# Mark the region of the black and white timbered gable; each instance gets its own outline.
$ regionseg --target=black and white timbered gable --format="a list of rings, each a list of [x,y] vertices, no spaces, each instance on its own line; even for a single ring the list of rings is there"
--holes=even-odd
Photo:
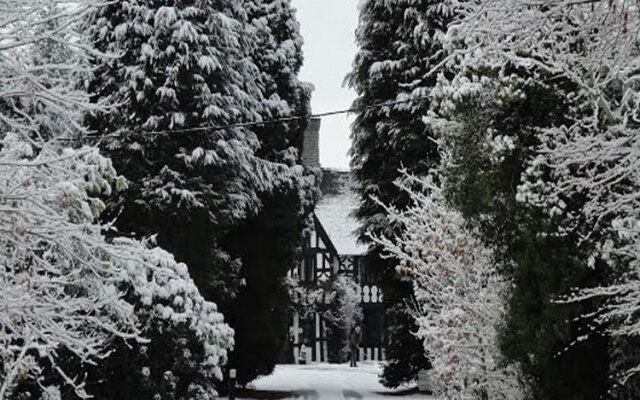
[[[313,228],[303,237],[303,258],[298,270],[293,273],[301,283],[308,285],[320,285],[331,280],[338,274],[345,274],[357,283],[364,318],[363,323],[363,343],[360,353],[360,360],[384,360],[384,352],[382,343],[383,331],[383,317],[382,294],[376,283],[368,273],[364,261],[367,248],[357,240],[356,231],[358,224],[353,215],[358,203],[358,198],[353,189],[353,182],[350,172],[324,169],[321,188],[322,196],[316,207],[313,217]],[[294,360],[300,361],[300,349],[304,347],[302,358],[304,362],[327,362],[328,344],[325,333],[326,327],[320,314],[309,317],[314,320],[301,321],[299,316],[294,316],[293,327]]]

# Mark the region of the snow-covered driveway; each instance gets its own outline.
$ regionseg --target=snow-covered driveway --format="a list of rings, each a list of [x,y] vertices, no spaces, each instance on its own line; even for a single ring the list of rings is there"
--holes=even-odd
[[[433,399],[429,396],[417,394],[403,396],[398,393],[385,388],[377,381],[381,368],[378,364],[361,364],[356,368],[351,368],[347,365],[317,364],[310,365],[278,365],[272,375],[258,379],[248,386],[258,391],[289,392],[294,393],[292,399],[305,400],[333,400],[382,399],[394,399],[398,400],[407,399]]]

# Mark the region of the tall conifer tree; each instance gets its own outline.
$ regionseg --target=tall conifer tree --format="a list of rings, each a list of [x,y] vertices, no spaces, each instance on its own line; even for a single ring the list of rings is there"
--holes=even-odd
[[[117,57],[99,59],[91,85],[97,101],[107,99],[120,106],[115,113],[90,117],[91,126],[105,136],[104,147],[131,184],[128,191],[109,207],[111,217],[117,218],[117,226],[121,231],[139,236],[156,235],[159,242],[192,268],[192,275],[205,295],[224,303],[234,296],[240,264],[221,248],[219,241],[228,231],[250,215],[255,215],[260,207],[260,192],[272,190],[276,167],[255,156],[260,142],[254,133],[243,127],[223,128],[230,124],[259,121],[262,97],[253,77],[258,73],[256,66],[245,56],[250,39],[246,26],[246,14],[237,0],[216,2],[192,0],[168,1],[125,0],[103,7],[88,24],[96,47]],[[208,126],[222,127],[190,131],[180,130]]]
[[[433,132],[422,120],[431,106],[426,97],[436,78],[427,74],[438,62],[440,47],[433,37],[444,30],[449,17],[446,12],[435,11],[438,2],[430,1],[400,0],[392,2],[380,0],[363,0],[360,4],[360,19],[357,31],[357,42],[360,48],[355,58],[353,70],[347,78],[347,82],[359,95],[353,106],[363,110],[357,112],[352,134],[351,164],[357,179],[361,201],[357,214],[361,222],[360,239],[370,244],[368,233],[392,235],[394,229],[384,217],[384,210],[372,197],[403,210],[409,203],[408,197],[393,184],[401,175],[399,170],[405,168],[411,173],[422,175],[439,164],[439,156],[436,145],[431,139]],[[385,341],[387,364],[383,376],[383,383],[391,387],[414,379],[418,371],[429,366],[421,344],[412,333],[417,329],[409,313],[412,291],[411,284],[398,277],[393,270],[397,261],[380,259],[380,246],[372,245],[367,257],[369,265],[380,276],[384,296],[386,336]],[[371,106],[400,100],[414,100],[408,102],[382,107]]]
[[[105,135],[104,147],[131,183],[131,188],[108,208],[120,231],[139,236],[157,235],[158,242],[187,264],[203,295],[218,303],[236,331],[236,346],[230,362],[238,371],[239,382],[245,383],[273,369],[288,328],[288,295],[282,284],[287,271],[297,263],[300,234],[315,195],[315,175],[305,173],[298,156],[306,123],[304,119],[287,123],[240,126],[228,126],[308,114],[310,89],[295,78],[302,63],[300,31],[288,1],[191,0],[171,1],[128,0],[105,6],[88,24],[97,48],[119,57],[99,59],[92,85],[97,101],[106,99],[122,105],[116,113],[89,117],[92,127]]]
[[[289,297],[284,282],[288,271],[299,265],[302,232],[316,196],[316,171],[303,171],[300,158],[303,134],[307,121],[303,119],[270,124],[253,128],[260,142],[259,156],[275,163],[295,177],[290,184],[263,196],[261,212],[255,217],[249,219],[229,238],[230,246],[235,249],[233,254],[241,258],[243,266],[241,272],[244,284],[240,289],[238,298],[229,305],[228,315],[236,331],[236,348],[230,361],[238,370],[238,380],[242,383],[249,382],[257,376],[271,373],[286,345],[291,317],[288,312]],[[255,32],[256,43],[249,53],[259,72],[256,81],[264,99],[264,107],[260,113],[264,121],[308,115],[311,88],[298,80],[297,75],[302,65],[302,40],[295,14],[289,0],[252,0],[245,3],[251,29]]]

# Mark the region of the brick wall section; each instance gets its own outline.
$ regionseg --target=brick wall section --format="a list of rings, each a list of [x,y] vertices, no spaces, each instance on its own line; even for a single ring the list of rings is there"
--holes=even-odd
[[[321,123],[320,118],[310,119],[307,129],[304,133],[303,143],[302,158],[303,163],[305,166],[315,168],[320,167],[319,154],[319,134]]]

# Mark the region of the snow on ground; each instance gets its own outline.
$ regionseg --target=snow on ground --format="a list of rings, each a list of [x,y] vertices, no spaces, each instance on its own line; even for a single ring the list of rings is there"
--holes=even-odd
[[[423,394],[400,395],[395,391],[384,388],[377,380],[383,366],[373,363],[360,363],[357,368],[351,368],[346,364],[278,365],[272,375],[260,378],[249,385],[251,389],[262,392],[294,392],[293,399],[314,400],[328,400],[383,399],[420,399],[425,400],[434,398]]]

